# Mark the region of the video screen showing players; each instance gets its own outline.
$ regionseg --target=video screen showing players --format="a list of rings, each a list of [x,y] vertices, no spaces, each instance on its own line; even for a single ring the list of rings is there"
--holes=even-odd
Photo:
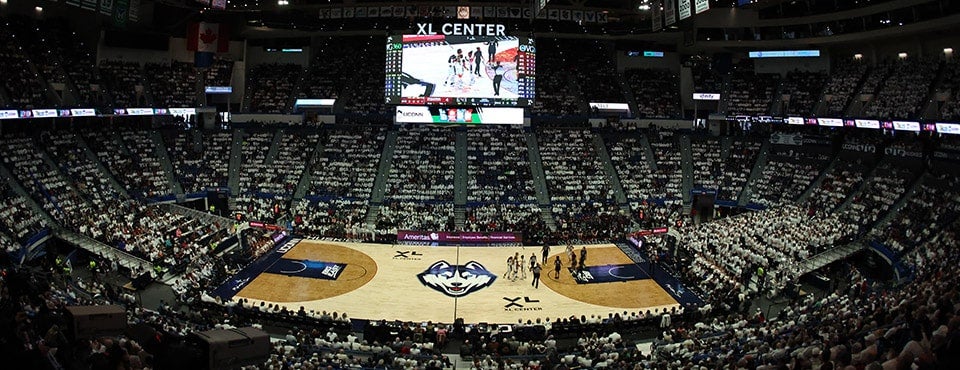
[[[387,104],[426,105],[528,106],[533,104],[535,89],[535,47],[532,39],[512,36],[456,36],[436,34],[432,35],[408,35],[388,37],[386,69],[385,99]]]

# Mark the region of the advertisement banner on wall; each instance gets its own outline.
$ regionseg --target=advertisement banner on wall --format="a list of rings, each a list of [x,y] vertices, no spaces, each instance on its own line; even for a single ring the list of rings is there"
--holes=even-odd
[[[524,123],[523,108],[486,107],[470,106],[453,107],[433,106],[396,106],[395,121],[399,123],[426,123],[449,124],[510,124],[519,125]]]
[[[400,230],[397,233],[397,241],[418,242],[455,243],[518,243],[523,240],[518,234],[507,232],[440,232]]]

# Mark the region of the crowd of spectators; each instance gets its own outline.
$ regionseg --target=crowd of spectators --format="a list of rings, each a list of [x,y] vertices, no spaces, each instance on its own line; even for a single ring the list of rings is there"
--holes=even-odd
[[[657,170],[653,177],[654,185],[654,189],[663,189],[664,193],[657,193],[666,199],[682,198],[682,175],[681,154],[679,138],[675,131],[658,130],[651,133],[648,137],[654,156]]]
[[[154,197],[168,195],[173,193],[169,182],[165,175],[165,171],[161,165],[160,153],[156,143],[148,132],[134,132],[128,131],[121,135],[123,143],[131,156],[131,167],[123,169],[122,172],[114,172],[122,175],[133,188],[131,192],[146,197]]]
[[[358,125],[353,127],[340,126],[335,129],[326,130],[322,154],[318,156],[317,162],[312,165],[311,187],[309,193],[322,196],[337,196],[355,199],[365,199],[370,196],[377,173],[386,133],[383,126],[366,126]]]
[[[782,101],[783,106],[779,111],[785,115],[792,115],[807,116],[811,114],[820,97],[828,78],[827,74],[822,71],[811,72],[795,70],[787,73],[781,86],[781,94],[790,96],[788,101]],[[775,97],[775,101],[780,101],[779,97]]]
[[[721,184],[722,177],[721,144],[720,142],[706,138],[694,138],[691,141],[691,152],[693,172],[693,186],[710,189],[719,189]]]
[[[547,228],[541,216],[541,207],[535,204],[484,204],[466,207],[463,231],[476,232],[498,232],[511,231],[521,233],[525,244],[530,245],[546,236]]]
[[[737,200],[744,188],[755,164],[762,145],[759,141],[743,138],[733,138],[731,143],[728,156],[724,160],[722,164],[721,171],[722,175],[720,188],[717,194],[718,199],[727,200]]]
[[[252,182],[247,190],[259,193],[265,193],[288,198],[292,196],[320,138],[319,133],[281,132],[282,138],[276,151],[275,156],[270,163],[263,163],[262,165],[253,167],[254,172],[246,172],[252,177]]]
[[[452,202],[432,203],[420,203],[413,201],[394,200],[386,202],[380,206],[375,225],[376,232],[380,234],[395,235],[397,231],[402,230],[456,231],[457,227],[454,214],[454,206]]]
[[[900,254],[911,251],[915,247],[932,238],[939,232],[955,221],[960,213],[960,182],[954,173],[935,171],[931,171],[925,178],[914,194],[887,227],[874,229],[871,236],[880,238],[882,242],[892,250]]]
[[[870,117],[912,119],[916,117],[927,102],[927,96],[938,70],[939,64],[936,60],[923,59],[921,60],[902,60],[895,62],[891,69],[891,74],[885,80],[882,87],[876,97],[870,101],[865,110],[866,115]]]
[[[268,159],[267,157],[270,152],[274,142],[274,137],[278,133],[268,132],[244,132],[242,137],[241,156],[241,167],[239,178],[239,194],[256,193],[261,185],[259,176],[270,170],[271,166],[267,163]]]
[[[202,133],[189,131],[161,131],[174,171],[175,176],[181,185],[185,193],[190,194],[204,191],[207,187],[227,187],[228,160],[231,149],[232,135],[228,132],[206,132]]]
[[[108,86],[108,90],[111,94],[113,105],[121,108],[140,106],[147,106],[143,86],[143,77],[141,65],[136,62],[132,62],[116,60],[101,60],[99,63],[99,69],[102,80]]]
[[[197,107],[197,82],[198,74],[192,63],[172,61],[168,64],[164,63],[145,63],[144,68],[147,84],[155,106],[166,107]]]
[[[455,131],[448,127],[406,126],[399,129],[391,167],[386,183],[385,198],[403,201],[437,201],[452,202],[454,194],[455,148]]]
[[[29,68],[23,68],[31,62],[15,32],[17,20],[7,20],[0,22],[0,73],[3,77],[2,86],[5,90],[5,95],[11,100],[6,104],[11,107],[18,107],[26,109],[47,107],[46,88],[40,84],[38,76],[31,72]]]
[[[613,197],[613,191],[593,142],[593,134],[589,130],[548,128],[538,130],[537,134],[546,183],[551,200],[555,202],[605,202]]]
[[[297,64],[259,64],[249,68],[247,72],[247,92],[245,96],[246,104],[245,110],[251,113],[287,113],[291,110],[292,99],[299,80],[303,74],[303,67]]]
[[[955,121],[960,120],[960,62],[956,57],[945,62],[940,83],[936,91],[947,96],[947,98],[939,108],[940,119]]]
[[[863,188],[859,193],[853,194],[850,205],[839,215],[844,221],[859,224],[861,233],[866,232],[887,213],[890,208],[907,190],[908,185],[916,178],[916,173],[908,167],[900,167],[893,161],[889,159],[880,163],[871,178],[867,179]]]
[[[535,202],[536,198],[525,137],[521,130],[505,127],[485,127],[481,129],[472,129],[467,131],[467,178],[468,202],[523,203]]]
[[[858,158],[854,160],[838,160],[833,168],[826,172],[820,184],[811,193],[807,201],[807,206],[810,213],[831,213],[844,202],[850,194],[860,186],[864,179],[865,171],[869,167],[869,162]]]
[[[774,94],[780,81],[780,74],[774,74],[756,73],[749,67],[748,69],[739,69],[731,73],[730,83],[726,90],[727,94],[727,113],[735,115],[765,115],[769,113]]]
[[[371,232],[365,223],[365,218],[368,208],[368,200],[339,198],[326,200],[308,200],[304,199],[297,201],[293,204],[291,212],[294,216],[294,226],[299,234],[309,237],[320,238],[334,238],[352,240],[372,240]]]
[[[794,202],[811,184],[830,161],[830,157],[825,154],[790,150],[770,153],[769,160],[752,188],[752,201],[768,207],[773,207]]]
[[[361,113],[384,113],[384,83],[383,64],[386,57],[384,45],[386,40],[381,36],[368,36],[352,44],[350,53],[353,53],[353,64],[346,64],[350,67],[341,78],[349,78],[350,84],[349,93],[342,95],[350,95],[344,97],[346,100],[345,109],[350,112]],[[339,53],[335,62],[324,63],[324,68],[331,64],[344,63],[341,59],[343,54]]]
[[[44,210],[64,226],[74,226],[79,222],[75,217],[83,212],[88,206],[85,201],[73,188],[70,181],[64,178],[53,164],[45,161],[44,155],[30,138],[19,136],[12,136],[4,139],[0,145],[0,151],[3,155],[3,161],[6,166],[16,177],[20,178],[25,189],[38,203]]]
[[[650,166],[651,160],[648,156],[639,129],[625,125],[606,128],[601,131],[612,165],[617,170],[617,174],[626,197],[631,201],[637,201],[666,196],[666,189],[662,186],[655,186],[652,170]]]
[[[827,102],[827,114],[830,116],[840,117],[844,115],[849,102],[853,99],[857,88],[867,72],[868,68],[867,64],[858,61],[848,60],[840,60],[834,67],[828,79],[824,88],[824,95]]]
[[[579,93],[571,85],[572,76],[579,68],[578,62],[584,54],[579,51],[566,47],[566,40],[552,39],[538,39],[536,69],[537,69],[536,98],[531,110],[535,114],[558,115],[575,115],[584,113],[582,104],[583,100]]]
[[[856,224],[844,222],[833,216],[809,217],[803,208],[793,205],[785,205],[780,207],[730,217],[681,229],[681,236],[678,246],[695,257],[683,273],[695,281],[701,282],[701,288],[712,300],[731,293],[736,294],[747,290],[777,293],[790,282],[795,282],[801,273],[799,263],[807,258],[842,242],[849,242],[856,231]],[[752,287],[747,284],[754,278],[758,279]],[[756,273],[762,268],[764,273]]]
[[[641,118],[679,118],[683,115],[680,106],[679,76],[674,71],[667,69],[630,69],[625,71],[624,75],[636,102],[638,111],[636,115]]]
[[[33,211],[29,204],[27,199],[15,193],[5,180],[0,182],[0,232],[10,239],[7,244],[8,247],[14,247],[18,248],[24,241],[46,227],[45,222],[38,213]]]
[[[575,243],[605,241],[612,241],[623,237],[632,228],[632,220],[628,212],[611,202],[585,201],[576,203],[552,203],[552,213],[557,227],[557,231],[561,236],[561,240],[566,240]]]
[[[567,39],[562,41],[560,47],[570,51],[591,50],[591,53],[576,53],[575,60],[571,61],[574,68],[568,69],[575,78],[583,99],[589,102],[606,102],[615,103],[626,102],[621,86],[622,77],[617,71],[616,52],[613,43],[605,40]],[[538,64],[543,59],[538,56],[537,60]],[[542,44],[538,43],[538,48]]]

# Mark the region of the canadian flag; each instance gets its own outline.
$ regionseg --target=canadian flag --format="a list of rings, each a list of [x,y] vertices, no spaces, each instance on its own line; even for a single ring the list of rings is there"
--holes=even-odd
[[[189,51],[219,53],[224,53],[229,51],[229,37],[225,26],[215,23],[207,23],[202,22],[198,23],[192,23],[188,32],[187,47]]]

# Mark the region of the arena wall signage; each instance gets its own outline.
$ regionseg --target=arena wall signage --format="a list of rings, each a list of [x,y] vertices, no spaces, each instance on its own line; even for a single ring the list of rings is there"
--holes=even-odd
[[[893,121],[893,126],[895,130],[912,131],[916,132],[920,131],[920,123],[911,121]]]
[[[875,145],[869,144],[843,143],[842,150],[858,152],[869,153],[876,153],[877,149]]]
[[[518,234],[506,232],[441,232],[419,231],[400,230],[397,234],[397,241],[435,242],[440,243],[448,242],[465,243],[474,243],[478,244],[487,243],[518,243],[523,240]]]
[[[720,99],[720,94],[716,93],[694,93],[693,96],[693,100],[698,100],[719,101]]]
[[[603,111],[613,111],[628,112],[630,111],[628,103],[612,103],[594,102],[590,102],[589,105],[591,109],[595,109]]]
[[[17,110],[0,110],[0,119],[15,119],[19,118],[19,115]]]
[[[944,123],[936,123],[935,126],[937,132],[944,134],[960,134],[960,124]]]
[[[475,24],[453,23],[445,23],[436,25],[429,23],[417,23],[417,35],[432,35],[441,34],[449,36],[505,36],[506,26],[499,24]]]

